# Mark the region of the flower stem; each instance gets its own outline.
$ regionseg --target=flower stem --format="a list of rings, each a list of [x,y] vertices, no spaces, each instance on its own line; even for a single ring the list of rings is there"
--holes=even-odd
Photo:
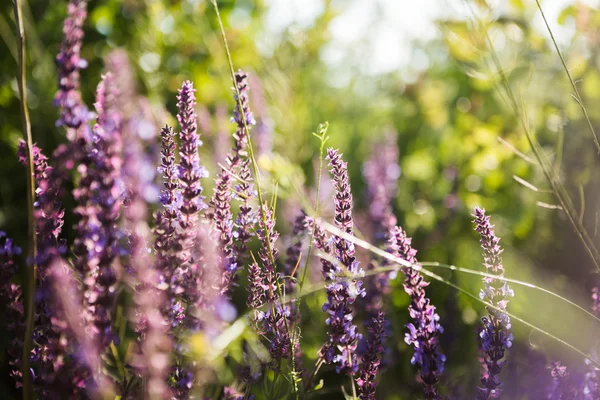
[[[27,400],[32,399],[32,386],[30,370],[30,355],[32,348],[32,337],[34,321],[34,296],[36,277],[36,267],[37,249],[33,203],[35,188],[35,181],[33,173],[33,158],[32,151],[33,143],[27,103],[26,78],[26,43],[21,0],[14,0],[14,10],[18,41],[18,71],[17,76],[20,98],[20,104],[23,132],[27,145],[27,192],[28,214],[28,262],[32,262],[31,269],[27,271],[25,304],[26,314],[26,324],[25,335],[23,339],[22,371],[23,385],[23,398]]]
[[[253,168],[254,176],[257,183],[257,195],[262,224],[265,231],[265,239],[270,263],[275,267],[275,260],[271,243],[269,230],[267,224],[267,216],[265,210],[261,188],[260,173],[253,149],[252,141],[248,127],[246,118],[243,114],[241,118],[248,142],[248,152]],[[239,110],[243,110],[243,105],[239,90],[236,81],[232,58],[229,48],[224,28],[216,0],[211,0],[215,10],[222,38],[228,61],[233,87],[236,95],[237,105]],[[279,277],[275,275],[276,286],[279,293],[279,298],[283,299]],[[298,400],[298,394],[296,384],[292,384],[292,388],[295,400]],[[290,357],[294,358],[294,346],[291,338],[290,345]],[[292,363],[291,378],[295,379],[296,373],[294,369],[294,363]],[[290,333],[287,319],[284,320],[286,331]]]

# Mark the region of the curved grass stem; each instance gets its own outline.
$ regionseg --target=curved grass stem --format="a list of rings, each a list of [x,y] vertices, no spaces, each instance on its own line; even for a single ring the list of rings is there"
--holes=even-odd
[[[248,127],[248,123],[242,111],[242,118],[243,126],[248,142],[248,152],[253,168],[254,175],[256,182],[258,203],[261,217],[261,221],[263,226],[269,259],[274,268],[276,266],[273,252],[269,230],[267,226],[267,218],[264,206],[261,184],[260,171],[255,156],[252,143],[252,139]],[[232,58],[224,28],[216,0],[212,0],[218,22],[222,40],[226,53],[230,72],[233,86],[236,96],[237,105],[240,111],[243,110],[242,99],[236,81],[234,68]],[[296,374],[294,361],[291,361],[291,371],[292,387],[295,400],[298,400],[298,392],[295,378]],[[293,337],[290,333],[288,321],[284,318],[285,328],[290,338],[290,359],[294,359],[294,348]],[[283,295],[280,280],[276,273],[275,280],[280,299],[283,299]]]
[[[542,18],[549,33],[554,46],[563,67],[574,92],[574,96],[582,111],[587,122],[589,128],[592,134],[593,139],[596,149],[598,155],[600,155],[600,143],[597,135],[584,105],[583,100],[578,90],[575,82],[572,77],[565,60],[559,47],[556,41],[552,30],[547,20],[544,12],[539,1],[540,0],[536,0],[536,4],[541,14]]]

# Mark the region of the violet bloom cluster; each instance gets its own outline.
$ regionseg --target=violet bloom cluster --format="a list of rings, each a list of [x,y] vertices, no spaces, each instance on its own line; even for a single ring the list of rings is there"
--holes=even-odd
[[[510,331],[511,327],[510,319],[505,312],[509,297],[514,296],[513,292],[505,281],[489,277],[483,277],[485,287],[480,294],[480,298],[487,301],[498,309],[488,307],[488,317],[482,318],[483,326],[480,332],[480,343],[484,358],[485,366],[481,379],[483,387],[478,388],[478,399],[496,398],[500,396],[502,389],[499,375],[506,363],[505,352],[512,344],[513,337]],[[504,277],[504,270],[501,255],[503,251],[499,245],[500,238],[496,237],[493,226],[490,222],[490,217],[485,214],[485,210],[476,207],[474,214],[475,229],[481,236],[480,243],[483,250],[484,262],[487,272],[500,278]]]
[[[286,259],[283,270],[283,273],[286,277],[284,285],[285,293],[290,295],[294,290],[295,286],[295,279],[293,275],[298,268],[297,267],[301,260],[301,256],[303,244],[302,239],[307,232],[306,223],[305,223],[307,216],[305,212],[301,210],[299,215],[295,218],[292,230],[291,239],[292,243],[287,247],[286,254]]]
[[[183,295],[191,305],[195,303],[199,294],[193,285],[194,277],[200,267],[201,259],[200,255],[194,252],[194,245],[199,211],[206,208],[202,195],[201,179],[208,176],[208,172],[200,163],[198,148],[202,145],[197,129],[197,118],[195,110],[196,102],[194,94],[195,90],[191,81],[184,81],[178,95],[178,112],[177,117],[180,127],[180,159],[178,169],[178,176],[181,194],[181,202],[179,206],[180,217],[178,221],[180,228],[181,253],[186,262],[177,269],[177,278],[184,291]]]
[[[44,280],[49,273],[48,269],[54,259],[62,255],[66,250],[65,242],[58,237],[64,224],[64,212],[60,200],[60,184],[55,181],[54,168],[48,164],[48,159],[41,151],[37,145],[33,145],[32,152],[34,167],[34,174],[36,185],[36,198],[34,204],[34,215],[36,226],[38,252],[36,261],[39,268],[40,279]],[[25,166],[27,165],[27,145],[22,139],[18,146],[18,156],[21,163]]]
[[[11,284],[11,280],[17,271],[17,265],[15,262],[15,258],[21,254],[21,248],[14,245],[12,239],[8,238],[5,232],[0,231],[0,300],[3,304],[8,298],[9,291]]]
[[[399,155],[398,147],[396,143],[396,135],[392,133],[387,133],[384,139],[375,144],[368,159],[364,163],[362,168],[363,178],[367,185],[367,193],[366,197],[371,234],[375,244],[382,244],[389,239],[389,232],[396,224],[397,220],[393,212],[392,203],[397,191],[397,183],[400,176]],[[364,310],[358,310],[369,319],[376,317],[383,307],[383,298],[390,293],[389,281],[396,277],[397,271],[380,272],[365,279],[366,297],[364,303]],[[367,266],[368,271],[374,269],[378,262],[373,259]],[[390,265],[389,260],[383,259],[379,261],[380,266],[385,267]]]
[[[437,387],[436,387],[444,370],[444,365],[446,358],[441,352],[439,346],[439,335],[444,332],[439,322],[439,317],[426,294],[425,288],[430,284],[423,279],[417,268],[402,267],[402,271],[405,276],[404,283],[404,290],[410,297],[409,313],[413,322],[406,325],[408,331],[405,336],[405,342],[415,348],[411,363],[418,367],[423,383],[423,393],[427,399],[440,399]],[[388,252],[399,258],[409,262],[413,265],[417,265],[416,250],[411,247],[412,238],[408,237],[402,228],[398,226],[391,229],[388,248]]]
[[[90,160],[87,177],[91,182],[86,204],[79,205],[93,211],[89,215],[93,216],[84,228],[86,252],[84,261],[87,261],[87,273],[84,280],[87,290],[85,296],[89,314],[89,323],[93,326],[92,335],[98,338],[103,347],[107,345],[114,339],[111,326],[111,317],[116,297],[117,276],[113,265],[118,256],[120,231],[117,225],[122,204],[123,190],[120,174],[122,165],[121,125],[121,118],[115,103],[116,90],[112,75],[109,73],[104,75],[98,86],[95,106],[98,114],[98,118],[93,130],[93,139],[90,148]]]
[[[175,327],[182,323],[185,316],[184,308],[177,296],[184,292],[175,274],[179,267],[186,261],[181,252],[182,246],[178,224],[180,214],[179,207],[181,203],[181,196],[179,189],[178,169],[175,162],[176,143],[174,139],[175,133],[171,127],[166,126],[160,131],[161,141],[161,160],[159,170],[163,176],[163,189],[160,195],[160,201],[163,207],[155,214],[154,247],[156,257],[155,268],[159,274],[157,288],[163,292],[169,300],[169,304],[164,312],[168,317],[171,326]]]
[[[227,168],[222,168],[215,182],[215,190],[210,202],[212,210],[210,217],[214,223],[223,251],[225,269],[221,285],[223,293],[228,294],[231,290],[231,286],[235,284],[237,271],[244,262],[248,254],[247,243],[252,238],[252,228],[255,222],[255,217],[251,205],[251,201],[254,196],[254,192],[250,170],[250,162],[247,151],[248,145],[247,129],[254,125],[255,121],[249,105],[249,94],[248,77],[246,73],[239,71],[235,75],[237,89],[234,93],[235,106],[232,121],[236,123],[236,129],[234,135],[234,146],[226,157]],[[242,180],[235,188],[241,203],[239,212],[234,225],[233,216],[231,210],[232,190],[234,178],[235,174]]]
[[[11,370],[10,374],[13,379],[15,379],[17,388],[22,385],[21,359],[23,344],[22,340],[25,328],[24,323],[24,312],[23,303],[21,297],[21,287],[10,282],[17,271],[17,266],[15,259],[21,255],[21,248],[14,245],[12,239],[8,238],[5,232],[0,231],[0,304],[7,304],[5,312],[5,319],[7,327],[7,332],[12,339],[8,347],[9,362]]]
[[[84,33],[82,28],[87,15],[87,0],[71,0],[68,5],[68,16],[65,20],[63,28],[64,36],[60,52],[56,58],[59,74],[59,90],[55,97],[55,105],[61,109],[61,117],[57,122],[57,126],[66,126],[69,140],[85,138],[89,135],[89,128],[87,124],[91,119],[92,115],[83,103],[79,89],[79,70],[87,67],[87,62],[80,55]]]
[[[322,310],[328,314],[326,322],[328,326],[328,340],[322,350],[322,356],[326,362],[335,364],[337,373],[352,375],[358,371],[358,365],[356,351],[357,344],[362,336],[357,332],[357,328],[353,321],[353,312],[352,305],[358,297],[364,297],[366,292],[362,288],[362,282],[358,279],[363,271],[358,269],[358,261],[356,260],[353,243],[335,235],[333,239],[335,256],[339,263],[328,275],[326,286],[328,299]],[[335,188],[335,225],[347,234],[353,235],[353,222],[351,212],[353,207],[346,162],[344,162],[337,150],[328,149],[328,158],[330,163],[332,178]]]
[[[267,307],[265,311],[259,311],[257,314],[257,320],[262,326],[261,333],[269,339],[269,350],[272,360],[274,366],[279,366],[279,361],[290,356],[290,336],[287,328],[291,323],[291,315],[289,305],[282,305],[278,302],[279,296],[278,277],[276,272],[274,263],[277,259],[278,255],[276,244],[279,234],[275,229],[275,220],[272,210],[263,205],[266,221],[266,227],[262,226],[258,233],[259,238],[261,242],[261,247],[258,254],[262,264],[260,286],[264,292],[263,296]],[[257,277],[251,277],[256,283]]]
[[[385,329],[386,321],[384,312],[379,312],[377,316],[372,321],[369,328],[369,333],[365,351],[362,355],[359,376],[356,380],[357,383],[359,396],[361,400],[375,400],[376,384],[376,376],[379,370],[382,355],[384,351],[383,342],[386,335]]]
[[[398,161],[399,153],[395,134],[387,133],[385,139],[375,144],[369,157],[363,165],[362,171],[364,179],[367,185],[367,203],[369,206],[368,210],[374,238],[376,242],[382,242],[386,240],[389,232],[396,224],[397,220],[392,209],[392,201],[396,194],[401,170]]]
[[[579,395],[579,392],[575,386],[569,373],[566,366],[561,364],[559,361],[551,361],[550,366],[552,381],[551,385],[548,391],[548,399],[553,400],[558,400],[577,399]]]
[[[241,266],[248,256],[248,249],[247,244],[253,236],[253,230],[257,220],[256,213],[252,206],[252,202],[256,197],[256,192],[253,182],[253,178],[250,167],[251,161],[247,152],[249,140],[248,135],[250,129],[256,122],[250,109],[249,100],[249,91],[248,78],[247,74],[242,71],[238,71],[235,75],[235,80],[239,94],[239,102],[237,93],[234,93],[234,98],[236,102],[233,120],[236,124],[236,130],[234,134],[234,152],[239,159],[238,163],[238,176],[241,181],[234,186],[235,192],[239,193],[240,207],[235,223],[235,231],[234,233],[237,257],[237,264]]]

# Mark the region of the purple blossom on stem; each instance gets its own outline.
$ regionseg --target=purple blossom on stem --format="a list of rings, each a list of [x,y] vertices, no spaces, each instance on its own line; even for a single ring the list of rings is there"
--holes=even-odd
[[[363,165],[362,171],[364,179],[367,185],[367,200],[369,216],[375,241],[380,242],[386,240],[389,232],[396,224],[396,218],[392,210],[392,202],[397,190],[397,183],[400,176],[400,167],[398,163],[399,153],[395,135],[388,133],[383,140],[375,144],[368,159]]]
[[[274,263],[277,259],[278,255],[276,244],[279,234],[275,229],[275,220],[273,215],[273,211],[264,205],[264,211],[266,218],[266,226],[259,230],[258,235],[261,242],[261,246],[258,254],[262,264],[262,286],[265,301],[268,305],[268,310],[264,312],[260,311],[257,314],[257,321],[262,322],[262,334],[269,338],[269,349],[274,367],[279,365],[279,360],[290,357],[290,338],[287,325],[291,324],[291,315],[289,305],[282,305],[276,302],[279,298],[278,278],[276,272]]]
[[[197,119],[195,111],[196,102],[194,94],[195,90],[191,81],[184,81],[177,97],[178,101],[177,105],[179,110],[177,117],[180,127],[180,160],[178,168],[181,194],[181,202],[179,206],[180,216],[178,220],[180,228],[181,255],[185,261],[176,271],[177,284],[182,286],[184,291],[183,295],[190,305],[196,303],[198,294],[193,284],[201,264],[201,256],[194,252],[194,243],[198,219],[198,213],[206,207],[203,201],[201,179],[208,176],[208,172],[200,163],[198,148],[202,143],[197,132]]]
[[[0,231],[0,304],[8,304],[5,313],[5,317],[7,332],[12,339],[8,348],[9,362],[11,370],[10,375],[15,379],[17,388],[22,386],[21,360],[23,345],[22,337],[23,339],[25,328],[23,303],[21,297],[21,287],[10,282],[17,271],[17,265],[14,259],[21,254],[21,249],[13,244],[12,239],[8,238],[5,232]]]
[[[11,280],[17,271],[17,266],[14,259],[17,256],[21,255],[21,248],[14,245],[12,239],[8,238],[5,232],[0,231],[0,301],[4,302],[9,299],[8,295],[11,284]]]
[[[548,395],[548,399],[553,400],[558,400],[577,399],[579,394],[566,367],[558,361],[552,361],[550,366],[552,379],[552,383],[549,389]]]
[[[485,365],[481,380],[483,387],[478,388],[478,399],[496,398],[500,396],[502,389],[499,375],[506,363],[505,352],[512,344],[513,337],[510,331],[511,326],[509,317],[504,312],[488,307],[489,316],[482,318],[483,326],[480,332],[481,349],[483,353]],[[480,241],[484,257],[484,265],[489,273],[503,279],[504,273],[501,255],[503,251],[499,245],[500,238],[496,237],[493,227],[490,222],[490,217],[485,214],[485,210],[476,207],[474,214],[475,230],[482,236]],[[508,298],[515,295],[506,282],[499,279],[484,277],[485,289],[481,291],[480,298],[487,301],[494,306],[501,310],[506,310]]]
[[[366,199],[368,206],[368,215],[374,243],[380,244],[389,239],[389,232],[396,224],[397,220],[392,209],[392,202],[397,190],[397,182],[400,175],[400,167],[398,163],[399,152],[396,142],[396,135],[392,133],[387,133],[384,139],[375,144],[368,159],[363,165],[362,171],[364,179],[367,184],[367,194]],[[365,278],[366,299],[360,303],[365,305],[365,310],[360,311],[370,319],[377,316],[378,312],[382,310],[384,297],[390,293],[389,280],[396,277],[397,271],[386,271]],[[374,269],[378,262],[372,260],[367,266],[368,271]],[[379,264],[383,267],[389,266],[390,262],[386,259],[382,259]]]
[[[180,127],[180,151],[179,178],[181,186],[182,198],[182,202],[180,206],[182,230],[190,234],[197,220],[199,211],[205,208],[201,194],[202,190],[200,179],[207,176],[207,172],[204,167],[200,165],[200,161],[198,151],[198,147],[203,145],[197,132],[197,119],[195,111],[196,101],[194,94],[195,90],[191,81],[184,81],[177,97],[178,101],[177,105],[179,110],[177,117]]]
[[[36,383],[39,387],[41,396],[55,396],[59,393],[80,394],[89,384],[89,376],[88,369],[80,364],[79,360],[69,355],[78,347],[66,321],[66,316],[53,288],[54,278],[52,271],[53,265],[60,260],[65,250],[65,244],[59,237],[64,221],[64,213],[59,200],[60,183],[56,181],[58,175],[54,173],[54,169],[48,165],[47,158],[35,144],[32,150],[34,161],[34,173],[36,184],[36,196],[34,207],[38,253],[37,263],[39,280],[36,289],[36,316],[35,347],[32,356],[32,365],[39,365],[39,371],[36,377]],[[25,164],[26,144],[22,140],[19,144],[18,154],[21,162]]]
[[[415,348],[411,363],[418,367],[424,385],[423,392],[427,399],[437,399],[441,398],[436,387],[443,372],[446,358],[439,349],[439,335],[444,332],[439,322],[439,317],[426,294],[425,288],[430,284],[423,279],[417,268],[402,267],[401,269],[405,276],[404,285],[404,290],[410,297],[409,313],[413,322],[406,325],[408,331],[405,336],[405,342]],[[411,243],[412,239],[408,237],[401,227],[397,226],[390,231],[390,237],[388,247],[388,252],[417,266],[416,250],[412,248]]]
[[[55,105],[61,109],[61,117],[57,122],[58,126],[64,125],[67,129],[69,139],[73,140],[89,136],[89,128],[86,123],[91,119],[92,115],[83,103],[79,89],[79,70],[87,67],[87,62],[80,55],[84,33],[82,27],[87,16],[87,0],[71,0],[68,5],[68,15],[64,22],[63,31],[64,36],[60,52],[56,58],[59,72],[59,89],[55,97]]]
[[[333,256],[333,239],[327,235],[327,234],[320,225],[318,221],[316,221],[311,217],[307,216],[304,221],[307,232],[313,232],[313,242],[318,250],[323,253]],[[329,279],[331,273],[337,271],[337,267],[331,263],[328,259],[321,258],[322,270],[322,274],[325,279]]]
[[[385,328],[386,322],[384,312],[379,312],[376,318],[372,318],[372,323],[369,329],[369,333],[367,341],[367,347],[361,358],[361,363],[359,376],[356,380],[357,383],[359,396],[361,400],[375,400],[376,383],[375,379],[381,362],[381,357],[384,351],[383,344],[384,337],[386,336]]]
[[[322,310],[328,314],[326,322],[328,326],[328,340],[321,350],[321,354],[325,362],[335,364],[337,373],[352,375],[358,371],[358,365],[356,351],[357,343],[362,338],[353,322],[353,312],[352,305],[358,297],[364,297],[365,293],[359,278],[363,271],[358,269],[358,263],[354,254],[354,244],[337,236],[333,236],[335,255],[340,265],[331,265],[332,269],[326,278],[327,301]],[[346,164],[336,150],[328,148],[328,154],[335,191],[335,223],[338,228],[351,235],[353,234],[352,206],[352,195],[350,189]]]
[[[83,258],[86,290],[85,299],[88,309],[88,317],[92,336],[98,336],[102,346],[108,345],[114,338],[111,326],[111,317],[116,296],[117,277],[113,265],[117,257],[120,232],[117,224],[121,207],[123,190],[120,175],[122,164],[121,150],[121,117],[115,106],[115,90],[113,76],[109,73],[104,75],[98,86],[95,106],[98,114],[98,118],[93,130],[93,145],[89,150],[89,163],[86,167],[86,176],[82,177],[89,181],[89,192],[80,201],[86,199],[85,203],[80,203],[88,217],[87,224],[80,228],[83,232],[82,240],[85,247]]]
[[[283,270],[283,273],[286,277],[284,285],[286,294],[290,294],[293,292],[296,285],[293,275],[296,270],[301,257],[303,243],[301,238],[307,233],[306,223],[305,223],[307,216],[305,212],[301,210],[299,215],[295,218],[291,236],[291,244],[287,247],[286,254],[286,259]]]
[[[163,207],[155,214],[154,247],[156,255],[155,267],[159,274],[159,281],[157,287],[162,291],[166,291],[170,302],[169,309],[165,311],[169,315],[169,319],[172,326],[176,326],[182,321],[184,314],[183,307],[176,297],[184,290],[174,279],[174,274],[185,261],[182,255],[181,248],[180,231],[177,224],[180,214],[179,207],[181,200],[179,185],[178,171],[175,162],[176,145],[174,139],[175,133],[171,127],[165,126],[161,131],[161,162],[158,170],[162,173],[164,181],[160,197],[160,201]]]

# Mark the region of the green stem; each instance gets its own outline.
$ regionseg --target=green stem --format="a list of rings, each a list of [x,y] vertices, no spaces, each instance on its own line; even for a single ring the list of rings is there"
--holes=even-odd
[[[267,226],[267,217],[263,205],[264,205],[260,181],[260,173],[253,149],[252,141],[245,116],[243,114],[243,106],[235,76],[235,71],[224,28],[216,0],[212,0],[213,5],[215,10],[220,30],[228,61],[233,87],[236,94],[237,104],[239,110],[242,115],[241,119],[243,124],[244,131],[248,141],[248,152],[252,163],[254,175],[257,185],[257,195],[261,219],[263,226],[269,259],[274,268],[276,264],[271,243],[269,230]],[[279,277],[275,275],[276,286],[279,293],[279,298],[283,299],[281,285],[279,281]],[[298,394],[296,390],[296,385],[292,385],[295,399],[298,400]],[[293,350],[293,344],[290,340],[290,357],[294,357]],[[289,328],[287,320],[284,318],[285,328],[289,336]],[[295,371],[292,369],[292,377],[295,377]]]
[[[35,225],[33,204],[34,200],[35,185],[33,155],[32,151],[33,143],[29,114],[27,104],[26,77],[26,41],[21,0],[14,0],[14,10],[18,39],[18,72],[17,76],[20,98],[20,106],[22,121],[22,127],[27,146],[27,193],[28,215],[28,262],[32,263],[31,269],[27,271],[25,307],[26,311],[26,322],[25,335],[23,339],[22,369],[23,383],[23,398],[27,400],[32,399],[33,394],[30,370],[30,355],[32,348],[32,337],[34,325],[34,297],[37,269],[36,265],[37,251]]]

